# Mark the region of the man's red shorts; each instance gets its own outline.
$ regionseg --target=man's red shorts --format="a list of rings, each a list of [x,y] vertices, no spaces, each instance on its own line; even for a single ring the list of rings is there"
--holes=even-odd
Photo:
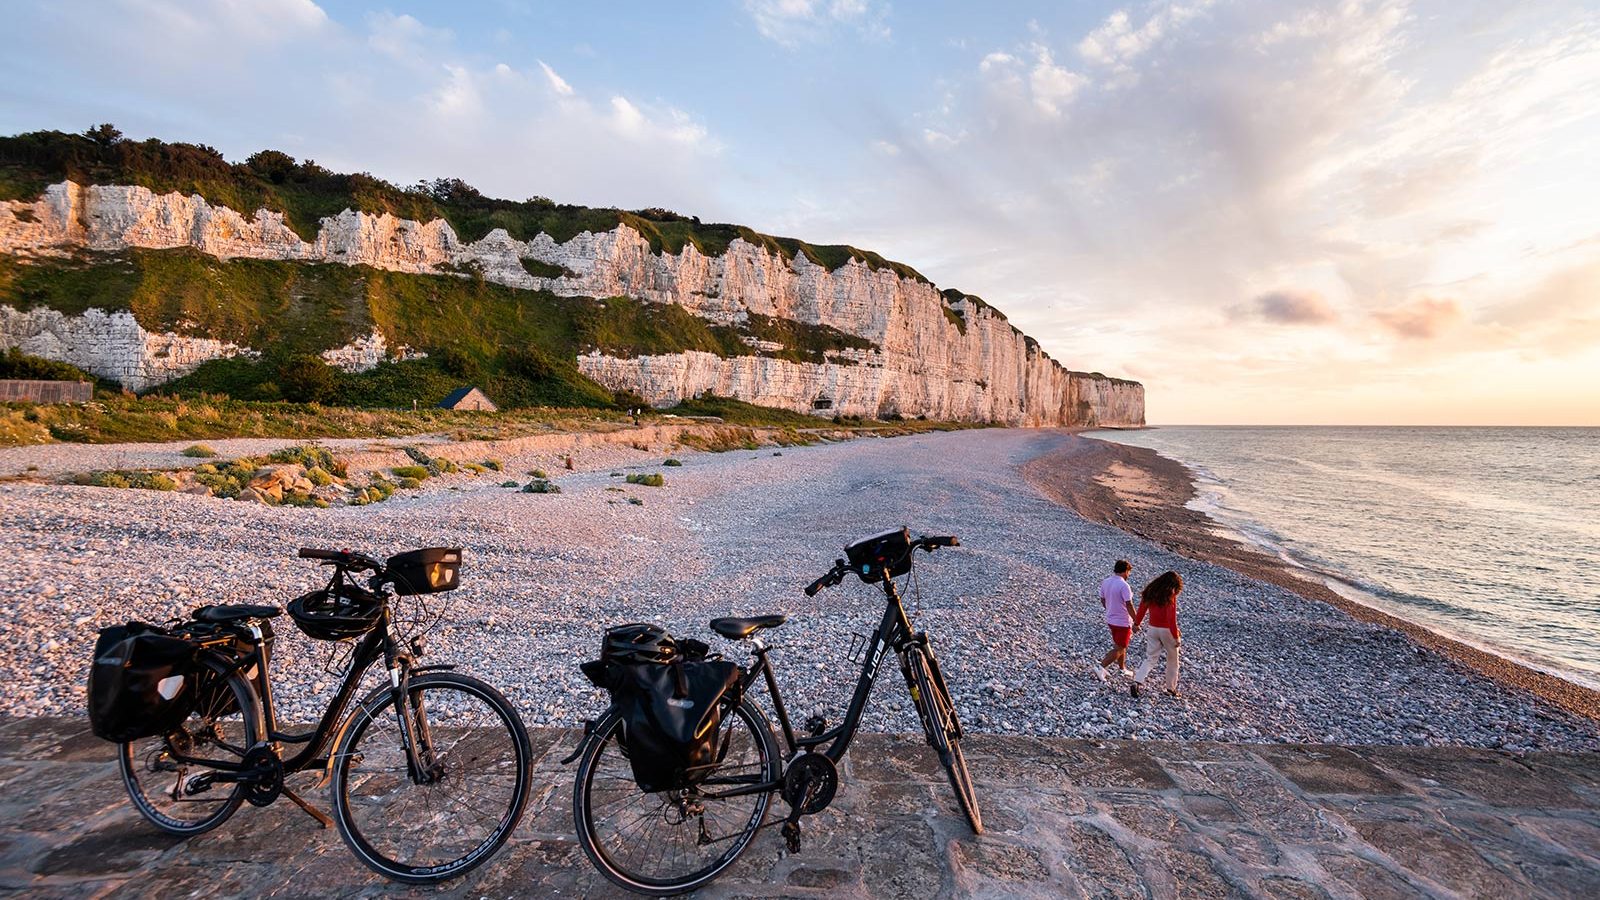
[[[1127,648],[1129,644],[1131,631],[1130,627],[1112,625],[1108,625],[1115,646],[1119,648]]]

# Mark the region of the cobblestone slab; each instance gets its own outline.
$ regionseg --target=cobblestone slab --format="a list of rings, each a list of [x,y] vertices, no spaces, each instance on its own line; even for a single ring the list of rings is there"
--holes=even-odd
[[[846,759],[844,784],[833,806],[806,821],[805,845],[799,855],[786,854],[775,828],[762,833],[739,864],[700,896],[871,898],[1125,897],[1134,898],[1600,897],[1600,755],[1511,754],[1455,749],[1159,743],[975,735],[967,742],[989,832],[978,838],[968,832],[932,755],[918,738],[863,733]],[[131,811],[111,761],[112,747],[91,738],[77,720],[0,718],[0,894],[69,898],[126,897],[506,897],[620,896],[587,862],[571,837],[570,770],[559,765],[576,734],[552,729],[534,730],[537,771],[530,810],[515,838],[492,862],[454,883],[425,891],[386,882],[358,865],[337,837],[284,801],[265,809],[247,807],[216,831],[184,841],[159,834]],[[302,774],[294,779],[320,807],[327,801]]]

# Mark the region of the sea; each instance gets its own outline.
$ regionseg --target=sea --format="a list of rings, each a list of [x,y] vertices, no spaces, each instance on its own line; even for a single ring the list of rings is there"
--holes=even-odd
[[[1276,427],[1172,426],[1136,431],[1096,431],[1090,437],[1151,449],[1186,466],[1195,477],[1199,494],[1189,505],[1207,514],[1225,533],[1279,557],[1346,596],[1436,632],[1589,687],[1600,689],[1600,428],[1468,427]]]

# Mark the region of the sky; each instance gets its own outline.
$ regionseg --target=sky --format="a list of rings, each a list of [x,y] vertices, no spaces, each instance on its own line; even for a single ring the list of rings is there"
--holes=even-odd
[[[1423,2],[889,3],[876,0],[726,0],[691,4],[498,1],[441,4],[284,0],[15,0],[7,4],[13,35],[0,59],[0,134],[114,123],[130,136],[208,143],[237,160],[268,146],[340,171],[367,171],[399,183],[454,175],[495,196],[632,208],[659,207],[819,243],[851,243],[911,264],[937,284],[984,296],[1066,366],[1143,380],[1152,424],[1600,424],[1600,6],[1578,2]]]

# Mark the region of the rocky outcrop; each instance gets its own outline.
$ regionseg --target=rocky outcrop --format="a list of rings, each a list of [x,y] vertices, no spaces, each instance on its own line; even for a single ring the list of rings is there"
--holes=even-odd
[[[52,186],[35,202],[0,203],[0,253],[59,254],[77,248],[104,250],[189,247],[224,258],[238,257],[360,264],[401,272],[440,273],[475,268],[489,281],[568,296],[627,296],[658,303],[674,303],[715,322],[740,323],[753,313],[824,325],[868,339],[879,349],[833,355],[828,363],[796,363],[761,355],[724,359],[696,353],[628,359],[592,355],[579,361],[587,375],[614,389],[635,391],[654,403],[665,404],[708,390],[754,402],[796,410],[867,415],[891,413],[1031,425],[1143,424],[1143,387],[1136,383],[1068,371],[991,308],[962,297],[949,302],[929,283],[855,259],[832,271],[798,253],[791,259],[736,238],[720,256],[706,256],[689,243],[679,252],[656,252],[642,235],[625,225],[603,233],[584,232],[562,243],[545,234],[520,242],[499,228],[468,244],[443,220],[424,223],[348,210],[323,220],[316,240],[304,241],[274,212],[259,209],[251,219],[197,196],[158,195],[138,186],[87,186],[66,182]],[[365,348],[339,355],[340,364],[366,366],[373,354],[370,338]],[[539,271],[561,270],[557,276],[532,275],[523,260],[537,260]]]

